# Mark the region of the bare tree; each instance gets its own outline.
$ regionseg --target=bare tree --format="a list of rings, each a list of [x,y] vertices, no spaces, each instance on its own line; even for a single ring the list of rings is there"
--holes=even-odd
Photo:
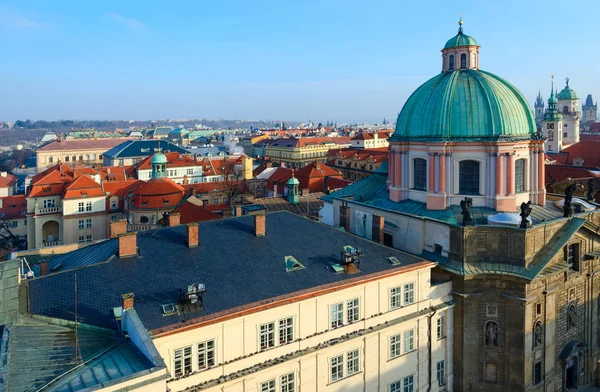
[[[0,223],[0,259],[3,259],[14,250],[18,250],[25,249],[26,247],[25,237],[18,235],[14,233],[12,225],[12,221],[8,220],[2,220]]]
[[[231,207],[235,199],[236,201],[237,196],[245,193],[244,173],[242,167],[232,160],[225,160],[221,168],[223,179],[218,188],[227,198],[227,204]]]

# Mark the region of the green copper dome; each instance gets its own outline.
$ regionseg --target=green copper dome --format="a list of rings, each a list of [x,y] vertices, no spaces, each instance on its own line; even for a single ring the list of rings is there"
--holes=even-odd
[[[523,95],[512,85],[496,75],[480,70],[469,69],[443,72],[424,83],[409,97],[398,117],[396,129],[391,141],[414,140],[432,141],[437,140],[463,140],[467,141],[513,139],[529,139],[537,132],[532,111]]]
[[[167,162],[167,158],[163,153],[159,152],[155,154],[154,155],[151,161],[151,163],[152,165],[157,164],[166,164]]]
[[[578,99],[576,92],[567,84],[564,89],[557,94],[557,99],[560,100],[573,100]]]
[[[444,47],[444,49],[445,49],[462,46],[477,46],[477,41],[476,43],[475,39],[468,35],[464,34],[461,29],[457,35],[448,40]]]

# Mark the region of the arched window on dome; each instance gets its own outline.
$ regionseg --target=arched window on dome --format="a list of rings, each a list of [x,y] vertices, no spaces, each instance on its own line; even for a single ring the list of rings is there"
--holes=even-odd
[[[476,195],[480,194],[480,164],[478,161],[470,160],[464,160],[459,163],[459,194],[468,195]]]
[[[518,159],[515,163],[515,192],[522,192],[526,191],[526,159]]]
[[[455,66],[455,60],[454,55],[450,55],[449,58],[449,65],[448,69],[450,70],[454,70]]]
[[[427,182],[427,163],[425,159],[421,158],[415,158],[413,161],[413,189],[418,190],[425,191]]]
[[[467,67],[467,56],[464,52],[460,57],[460,68],[462,69],[466,69]]]

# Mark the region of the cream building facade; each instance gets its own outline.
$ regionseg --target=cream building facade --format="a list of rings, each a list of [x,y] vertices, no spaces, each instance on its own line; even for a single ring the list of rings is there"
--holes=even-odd
[[[128,140],[127,138],[107,138],[105,139],[92,139],[54,140],[40,147],[36,151],[36,166],[38,173],[47,168],[55,165],[59,162],[70,164],[82,163],[89,164],[102,164],[103,160],[103,154],[114,147]]]

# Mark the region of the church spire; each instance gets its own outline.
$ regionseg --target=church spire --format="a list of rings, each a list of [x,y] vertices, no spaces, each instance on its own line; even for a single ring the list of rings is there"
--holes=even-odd
[[[463,23],[462,18],[462,12],[460,15],[459,23],[458,21],[459,27],[458,33],[461,34],[463,33],[463,29],[462,27]]]

